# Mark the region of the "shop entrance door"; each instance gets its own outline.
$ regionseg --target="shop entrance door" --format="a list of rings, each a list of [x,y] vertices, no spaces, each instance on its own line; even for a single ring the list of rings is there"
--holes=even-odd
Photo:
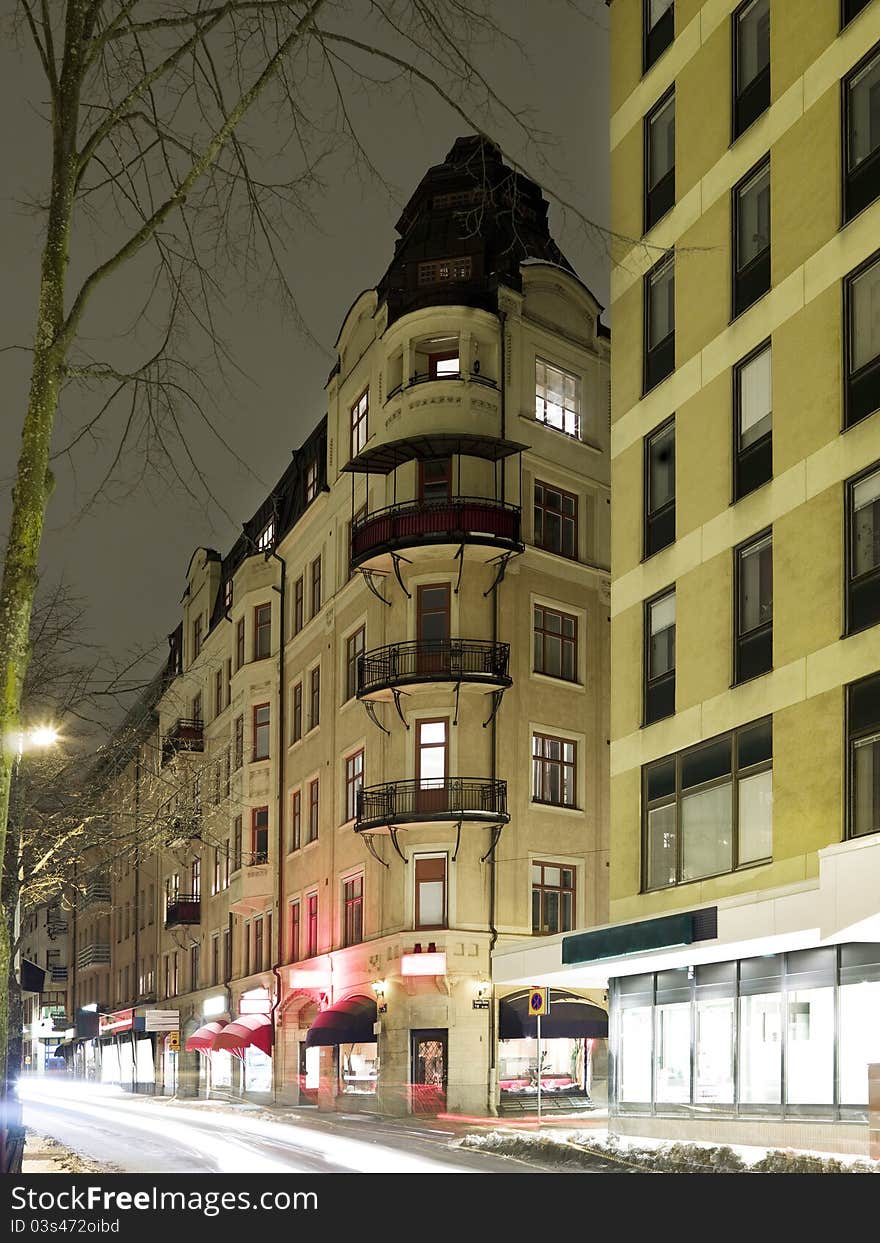
[[[411,1031],[411,1112],[415,1114],[435,1114],[445,1109],[448,1059],[448,1029],[425,1029]]]

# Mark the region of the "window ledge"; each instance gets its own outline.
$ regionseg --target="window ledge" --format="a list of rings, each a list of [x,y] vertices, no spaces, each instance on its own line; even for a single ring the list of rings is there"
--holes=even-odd
[[[583,694],[586,690],[586,686],[582,681],[569,679],[559,676],[546,674],[531,668],[530,673],[530,677],[537,682],[542,683],[557,689],[565,687]]]
[[[571,816],[575,815],[580,816],[584,814],[583,807],[563,805],[530,799],[529,806],[533,808],[556,813],[560,813]]]

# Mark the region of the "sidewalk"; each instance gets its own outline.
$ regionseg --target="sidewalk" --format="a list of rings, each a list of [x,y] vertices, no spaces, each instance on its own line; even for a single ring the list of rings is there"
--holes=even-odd
[[[99,1164],[84,1159],[51,1138],[42,1136],[27,1130],[22,1166],[22,1174],[58,1174],[102,1172],[105,1168]]]

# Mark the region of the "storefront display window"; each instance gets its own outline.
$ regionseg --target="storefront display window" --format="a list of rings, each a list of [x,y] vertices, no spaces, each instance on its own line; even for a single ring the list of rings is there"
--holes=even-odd
[[[862,981],[857,983],[842,985],[839,992],[839,1099],[841,1104],[865,1107],[868,1101],[868,1064],[880,1063],[880,981]]]
[[[696,1043],[694,1100],[698,1103],[730,1104],[734,1099],[734,999],[730,997],[698,1001],[696,1007]]]
[[[107,1084],[118,1084],[120,1079],[120,1071],[118,1051],[115,1042],[107,1041],[101,1051],[101,1082]]]
[[[155,1073],[153,1047],[152,1040],[148,1037],[136,1040],[136,1052],[135,1057],[136,1077],[138,1085],[152,1085],[155,1080]]]
[[[651,1100],[652,1034],[652,1006],[643,1006],[626,1010],[621,1013],[619,1089],[619,1099],[624,1102],[647,1102]]]
[[[788,994],[786,1036],[786,1102],[793,1104],[832,1104],[834,1099],[834,991],[831,987],[797,990]]]
[[[740,998],[740,1099],[742,1103],[759,1104],[777,1104],[781,1102],[782,1000],[780,993],[772,993]]]
[[[554,1093],[563,1092],[567,1094],[588,1091],[588,1041],[583,1038],[559,1037],[542,1041],[541,1075],[542,1079],[542,1092],[549,1100]],[[537,1095],[538,1048],[536,1038],[502,1040],[499,1044],[499,1086],[502,1094]]]
[[[376,1090],[378,1075],[378,1044],[374,1042],[361,1044],[343,1044],[339,1046],[340,1064],[340,1091],[349,1094],[373,1094]]]
[[[210,1085],[212,1089],[231,1089],[232,1083],[232,1055],[226,1050],[213,1050],[210,1054]]]
[[[272,1092],[272,1059],[260,1049],[253,1044],[246,1047],[244,1061],[244,1091],[249,1092],[268,1093]]]
[[[687,1002],[655,1006],[655,1101],[669,1103],[681,1103],[690,1101],[690,1051],[691,1043],[690,1020],[691,1005]]]

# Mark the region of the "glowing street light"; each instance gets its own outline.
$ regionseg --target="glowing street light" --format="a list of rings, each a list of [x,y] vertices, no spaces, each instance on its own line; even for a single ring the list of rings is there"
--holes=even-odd
[[[29,731],[26,737],[32,746],[36,748],[46,748],[55,745],[59,740],[60,735],[54,727],[49,725],[44,725],[35,727]]]

